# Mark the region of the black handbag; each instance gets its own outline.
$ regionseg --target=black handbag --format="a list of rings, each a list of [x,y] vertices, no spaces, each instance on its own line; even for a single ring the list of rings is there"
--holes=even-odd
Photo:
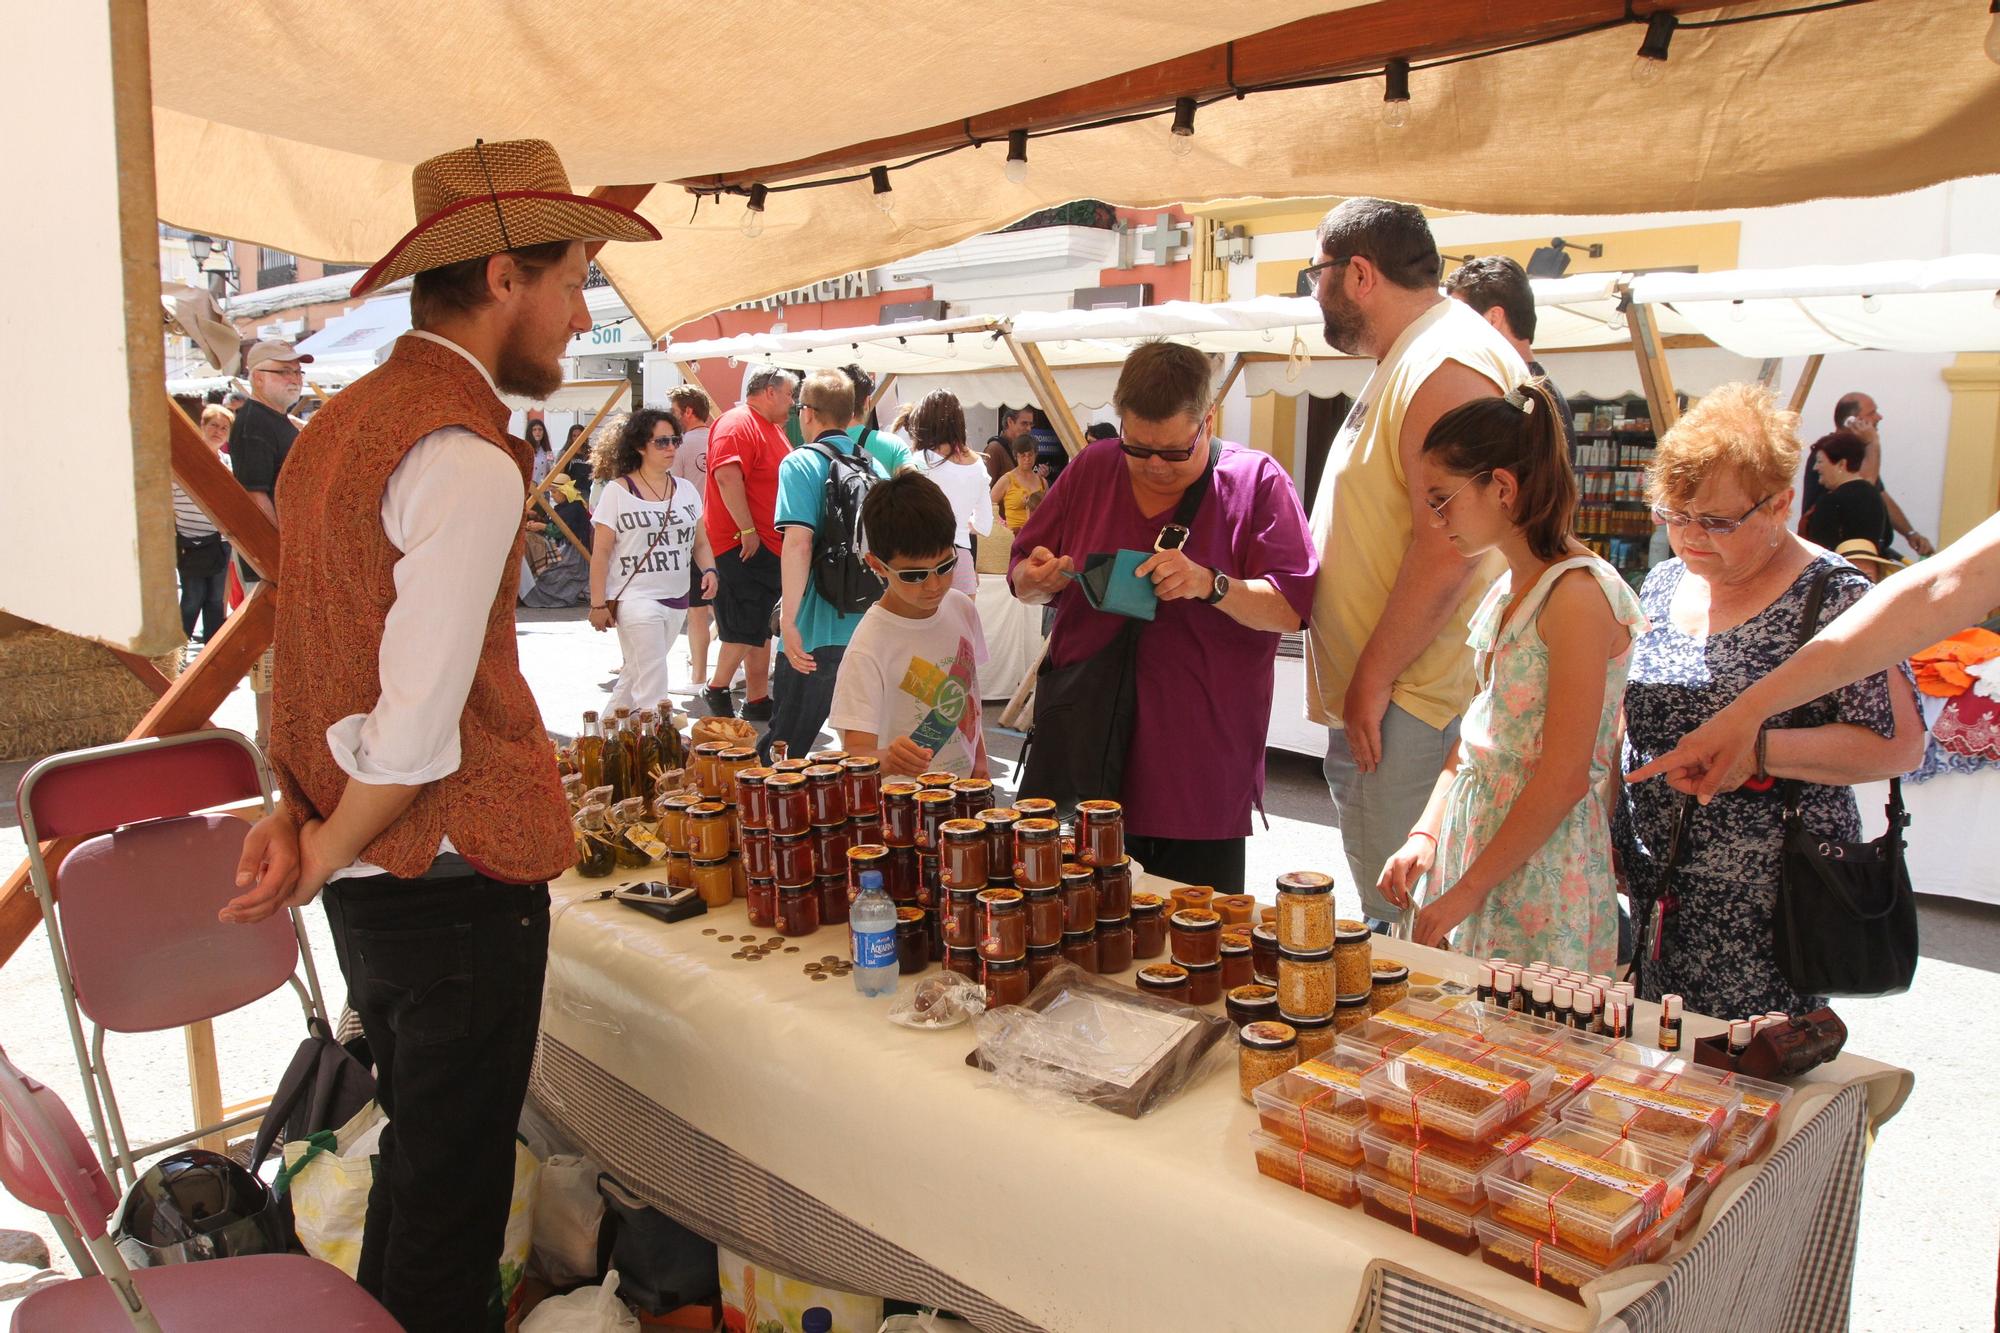
[[[1799,813],[1801,784],[1789,778],[1778,783],[1784,804],[1784,844],[1774,922],[1775,955],[1780,973],[1802,995],[1873,997],[1900,993],[1909,989],[1918,960],[1918,923],[1915,899],[1904,858],[1904,829],[1908,823],[1898,779],[1891,779],[1886,829],[1881,837],[1866,843],[1836,842],[1807,830]],[[1815,633],[1829,570],[1821,572],[1809,593],[1798,633],[1801,645]]]
[[[1096,654],[1066,666],[1054,667],[1045,655],[1036,679],[1034,722],[1023,744],[1018,797],[1048,797],[1067,813],[1082,799],[1115,798],[1122,792],[1125,765],[1137,712],[1137,666],[1140,643],[1148,622],[1129,618],[1110,642]],[[1189,530],[1212,482],[1216,453],[1212,449],[1207,468],[1182,496],[1171,523]],[[1091,610],[1078,600],[1066,614],[1083,614]]]
[[[221,573],[226,566],[229,551],[224,538],[218,531],[197,537],[191,537],[177,533],[177,570],[183,577],[204,578]]]

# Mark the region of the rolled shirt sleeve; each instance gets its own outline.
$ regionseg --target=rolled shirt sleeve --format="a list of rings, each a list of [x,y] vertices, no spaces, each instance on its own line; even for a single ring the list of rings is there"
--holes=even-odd
[[[396,598],[387,615],[379,652],[380,696],[371,712],[343,717],[326,730],[330,753],[351,779],[370,784],[420,785],[449,776],[460,765],[460,720],[478,662],[495,592],[520,526],[525,491],[518,466],[506,452],[469,430],[450,426],[419,440],[389,477],[380,509],[386,536],[403,555],[394,568]]]

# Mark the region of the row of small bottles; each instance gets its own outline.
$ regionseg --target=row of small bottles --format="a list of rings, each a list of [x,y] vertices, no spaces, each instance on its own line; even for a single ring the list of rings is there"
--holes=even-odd
[[[1609,975],[1580,973],[1554,967],[1538,960],[1522,966],[1497,957],[1479,966],[1477,996],[1482,1002],[1581,1031],[1622,1039],[1630,1035],[1635,989],[1630,982],[1613,982]]]
[[[657,782],[669,772],[686,768],[687,748],[672,720],[672,703],[663,701],[657,710],[617,710],[608,727],[601,724],[597,711],[584,712],[582,730],[571,746],[558,749],[558,766],[564,776],[577,775],[585,792],[608,786],[614,802],[634,797],[653,798]]]

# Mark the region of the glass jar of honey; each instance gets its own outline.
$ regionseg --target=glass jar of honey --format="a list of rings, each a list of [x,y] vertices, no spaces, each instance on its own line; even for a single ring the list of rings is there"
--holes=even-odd
[[[741,851],[747,875],[753,878],[772,878],[775,872],[771,836],[767,831],[755,830],[743,830],[741,837]]]
[[[1189,1004],[1199,1006],[1211,1005],[1220,1001],[1223,991],[1221,983],[1219,963],[1202,964],[1181,964],[1189,974]]]
[[[815,871],[811,838],[807,834],[781,835],[772,837],[773,876],[782,889],[810,886],[815,878]]]
[[[889,897],[898,904],[919,904],[924,892],[919,853],[914,846],[890,846],[888,856],[882,863],[885,872],[884,887]]]
[[[805,835],[812,826],[806,780],[803,775],[779,772],[765,780],[769,829],[775,834],[786,836]]]
[[[944,963],[946,968],[951,971],[976,982],[982,980],[983,964],[976,948],[952,948],[948,947],[945,951]]]
[[[678,890],[693,887],[691,859],[685,852],[670,852],[665,859],[665,879],[671,889]]]
[[[771,824],[765,782],[774,774],[770,768],[752,765],[738,770],[735,776],[735,795],[739,826],[745,830],[768,830]]]
[[[731,852],[730,828],[727,819],[727,807],[718,801],[704,801],[691,806],[687,813],[687,838],[685,848],[695,860],[720,860]]]
[[[787,758],[782,752],[784,748],[783,742],[773,744],[773,757],[769,766],[777,773],[802,774],[811,764],[809,760],[802,758]]]
[[[1058,948],[1065,925],[1065,909],[1059,890],[1035,889],[1024,891],[1028,924],[1028,944],[1030,948]]]
[[[1132,907],[1132,879],[1129,858],[1122,857],[1116,861],[1095,866],[1098,892],[1098,910],[1103,915],[1129,915]]]
[[[1039,947],[1030,945],[1027,957],[1030,989],[1037,987],[1053,968],[1062,961],[1061,951],[1057,946]]]
[[[720,800],[727,789],[725,775],[721,762],[722,753],[732,747],[726,742],[708,741],[697,744],[693,750],[692,776],[699,791],[705,800]]]
[[[809,822],[816,827],[843,823],[847,815],[841,769],[832,764],[814,764],[806,770]]]
[[[1120,803],[1109,800],[1084,800],[1077,805],[1079,859],[1088,865],[1099,866],[1117,863],[1125,858],[1123,812]]]
[[[955,795],[947,788],[925,788],[917,793],[915,800],[917,811],[917,846],[935,852],[939,849],[941,840],[940,827],[955,816]]]
[[[920,788],[935,790],[949,790],[959,778],[957,774],[944,771],[930,771],[917,775],[915,780]]]
[[[780,934],[795,938],[813,934],[819,927],[819,896],[815,885],[809,882],[801,887],[781,887],[779,897],[777,927]]]
[[[994,806],[994,786],[990,780],[982,778],[962,778],[954,781],[949,789],[953,791],[956,817],[963,819],[975,819],[979,813]]]
[[[998,807],[981,811],[976,817],[986,830],[988,841],[988,877],[991,884],[1012,883],[1015,857],[1014,838],[1014,827],[1020,816],[1012,807]]]
[[[978,896],[981,890],[948,890],[946,902],[942,910],[941,929],[945,945],[949,948],[977,949],[981,938],[983,919],[983,909]]]
[[[1252,964],[1250,929],[1246,928],[1224,929],[1220,938],[1219,958],[1222,968],[1222,983],[1226,991],[1255,982]]]
[[[726,857],[718,859],[692,859],[691,872],[694,886],[703,901],[711,908],[723,907],[732,901],[734,896],[734,882],[730,858]]]
[[[1062,864],[1059,826],[1053,819],[1025,818],[1015,824],[1016,859],[1014,873],[1014,884],[1020,888],[1047,888],[1060,886]]]
[[[881,783],[882,815],[882,842],[891,847],[915,846],[918,836],[918,822],[915,798],[921,788],[913,782],[905,780],[892,780]]]
[[[1170,943],[1173,960],[1183,966],[1213,964],[1219,962],[1221,919],[1214,911],[1203,908],[1183,908],[1169,918]]]
[[[1186,969],[1171,963],[1157,963],[1141,968],[1136,976],[1137,988],[1143,993],[1179,1004],[1187,1004],[1189,979]]]
[[[1014,807],[1020,819],[1046,819],[1053,820],[1057,818],[1058,808],[1055,801],[1047,798],[1023,798],[1016,801]]]
[[[1065,920],[1064,930],[1072,932],[1093,930],[1100,914],[1098,887],[1095,875],[1088,867],[1075,863],[1068,863],[1062,869],[1059,891]]]
[[[945,891],[942,882],[942,858],[940,854],[919,848],[915,850],[915,861],[918,868],[917,885],[917,901],[920,906],[932,908],[939,904]]]
[[[1019,1005],[1025,1003],[1030,992],[1027,963],[1024,955],[1010,960],[987,959],[983,973],[986,992],[986,1006],[990,1009],[1004,1005]]]
[[[696,802],[695,797],[684,792],[663,795],[654,802],[654,808],[659,820],[659,838],[672,851],[685,851],[688,844],[687,812]]]
[[[930,962],[930,935],[926,914],[922,909],[914,907],[897,908],[896,944],[899,975],[908,975],[923,972]]]
[[[850,901],[847,876],[839,872],[817,875],[815,883],[820,902],[820,918],[823,925],[840,925],[848,922]]]
[[[891,849],[879,844],[854,844],[846,852],[848,890],[847,897],[850,904],[860,893],[861,874],[872,870],[883,875],[884,892],[888,890],[887,864]]]
[[[717,759],[722,777],[722,794],[715,798],[729,802],[734,802],[741,773],[760,765],[755,747],[733,746],[722,751]]]
[[[1027,945],[1026,903],[1023,894],[1017,889],[985,889],[977,895],[984,917],[978,948],[983,958],[992,961],[1024,958]]]
[[[848,822],[853,844],[858,845],[865,843],[882,844],[882,822],[879,813],[851,815]]]
[[[1165,902],[1159,895],[1148,893],[1134,893],[1131,898],[1130,918],[1134,937],[1134,957],[1141,960],[1160,957],[1167,949],[1167,930],[1163,911]]]
[[[1091,931],[1067,932],[1063,935],[1060,950],[1063,960],[1087,972],[1094,974],[1097,970],[1097,948],[1094,927]]]
[[[982,888],[988,885],[988,845],[985,829],[977,820],[969,817],[949,819],[940,825],[942,868],[942,884],[945,889]]]
[[[814,825],[811,836],[814,849],[815,875],[835,874],[846,875],[847,854],[851,847],[848,826],[844,823],[824,826]]]
[[[1107,919],[1100,917],[1096,923],[1096,934],[1098,942],[1098,965],[1100,973],[1110,975],[1121,973],[1131,967],[1133,960],[1133,941],[1129,917]]]
[[[872,757],[850,757],[840,763],[843,791],[849,816],[879,815],[881,808],[881,776],[879,759]]]
[[[747,881],[745,899],[749,922],[754,927],[761,929],[773,929],[776,925],[778,905],[778,892],[774,879],[753,877]]]

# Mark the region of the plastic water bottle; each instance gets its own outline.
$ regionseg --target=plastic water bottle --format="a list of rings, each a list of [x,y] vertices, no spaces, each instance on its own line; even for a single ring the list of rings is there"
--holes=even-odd
[[[897,940],[897,909],[884,891],[882,875],[877,871],[864,871],[861,877],[861,889],[850,909],[849,918],[854,979],[858,992],[867,996],[885,996],[895,993],[898,975]]]

